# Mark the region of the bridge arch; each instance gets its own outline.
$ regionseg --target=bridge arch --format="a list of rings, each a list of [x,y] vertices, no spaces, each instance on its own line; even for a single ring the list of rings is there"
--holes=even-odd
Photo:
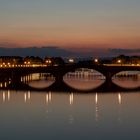
[[[63,76],[63,80],[65,83],[66,84],[73,89],[87,91],[95,89],[102,85],[105,82],[106,78],[106,77],[94,67],[87,66],[83,66],[79,65],[78,67],[77,65],[73,67],[70,66],[69,69],[67,68],[64,73]]]
[[[112,77],[116,75],[118,73],[125,71],[140,71],[140,67],[136,66],[106,66],[103,68],[104,70],[103,74],[104,72],[107,79],[112,79]]]

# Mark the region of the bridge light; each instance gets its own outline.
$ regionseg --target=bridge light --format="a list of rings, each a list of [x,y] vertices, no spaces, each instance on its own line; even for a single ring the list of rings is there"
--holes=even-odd
[[[26,60],[24,63],[25,64],[27,64]]]
[[[50,60],[47,62],[50,64],[53,62]]]
[[[118,61],[117,59],[117,63],[121,64],[120,63],[122,62],[120,58]]]
[[[119,64],[122,66],[122,60],[120,59],[118,59],[117,62]]]
[[[47,65],[48,64],[51,64],[53,62],[50,60],[46,60]]]
[[[74,59],[71,58],[67,61],[70,63],[74,63]]]
[[[95,60],[94,58],[94,62],[97,63],[100,61],[96,58]]]

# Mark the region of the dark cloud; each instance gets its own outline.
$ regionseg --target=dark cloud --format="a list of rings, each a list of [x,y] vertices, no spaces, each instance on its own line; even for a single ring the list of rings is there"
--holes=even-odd
[[[63,48],[55,46],[49,46],[37,47],[39,46],[31,47],[26,47],[20,46],[13,44],[11,48],[11,44],[5,43],[0,43],[0,56],[23,56],[21,57],[29,56],[33,56],[46,57],[44,56],[53,57],[88,57],[111,57],[123,54],[126,55],[140,55],[140,49],[125,49],[113,48],[115,49],[109,48],[111,49],[99,48],[86,47],[78,48]],[[10,48],[9,46],[10,44]]]
[[[140,55],[140,49],[123,49],[117,48],[119,49],[109,49],[110,54],[113,55],[121,55],[119,54],[128,55]]]

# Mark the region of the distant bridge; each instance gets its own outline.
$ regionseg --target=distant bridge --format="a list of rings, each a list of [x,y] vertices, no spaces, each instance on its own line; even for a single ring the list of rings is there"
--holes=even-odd
[[[99,72],[105,76],[106,80],[105,82],[100,89],[105,90],[113,89],[114,87],[114,85],[112,81],[112,77],[116,74],[122,71],[140,71],[140,66],[132,66],[126,65],[128,66],[118,65],[120,66],[112,65],[103,65],[85,64],[66,64],[68,65],[60,66],[51,66],[45,67],[47,66],[35,67],[16,67],[0,68],[0,81],[4,81],[9,80],[12,82],[8,85],[9,88],[18,89],[24,89],[28,88],[30,89],[32,88],[26,85],[21,82],[21,77],[31,74],[36,73],[50,73],[55,77],[55,81],[51,86],[46,89],[50,90],[54,90],[52,89],[59,90],[63,90],[67,89],[71,90],[73,89],[64,83],[63,78],[68,72],[73,72],[78,69],[80,68],[84,68],[93,69]]]

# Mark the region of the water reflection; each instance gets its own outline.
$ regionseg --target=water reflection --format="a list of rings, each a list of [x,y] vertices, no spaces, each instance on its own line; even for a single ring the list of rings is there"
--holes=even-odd
[[[83,90],[88,90],[96,88],[103,84],[105,81],[105,77],[100,73],[96,71],[91,69],[81,68],[79,69],[78,69],[74,72],[70,72],[65,75],[64,78],[63,77],[65,83],[71,87],[76,89]]]
[[[6,97],[4,90],[2,94],[3,100],[4,103],[6,99]]]
[[[112,77],[112,81],[117,85],[124,88],[129,88],[127,89],[131,88],[129,89],[140,87],[140,72],[138,71],[125,71],[118,73],[114,76]]]
[[[51,102],[52,98],[52,94],[53,93],[49,92],[49,102]]]
[[[73,103],[73,98],[74,100],[73,93],[71,93],[69,97],[69,101],[71,106]]]
[[[50,92],[44,93],[45,92],[40,93],[27,91],[25,92],[8,91],[7,90],[3,91],[0,91],[0,117],[1,115],[0,123],[0,127],[1,133],[0,138],[5,139],[15,139],[17,138],[22,140],[29,139],[27,138],[37,140],[40,138],[39,133],[42,136],[41,139],[47,139],[56,140],[61,138],[62,140],[69,139],[67,140],[76,139],[83,139],[81,140],[90,139],[100,140],[105,139],[113,139],[117,140],[123,137],[128,140],[132,140],[132,137],[136,138],[140,138],[139,132],[140,126],[140,107],[140,92],[129,93],[108,93],[104,94],[98,93],[87,94],[65,93]],[[48,112],[46,113],[46,104],[50,104],[47,107]],[[3,129],[5,128],[11,128],[9,129]],[[55,130],[55,136],[53,135]],[[24,97],[24,102],[22,101]],[[26,102],[30,101],[30,103]],[[28,136],[24,134],[28,134]]]
[[[122,100],[122,96],[119,92],[118,94],[118,101],[119,105],[118,110],[118,121],[120,124],[122,120],[121,115],[121,108]]]
[[[49,96],[50,95],[46,94],[46,101],[45,99],[46,103],[47,105],[49,101]]]
[[[122,102],[122,98],[120,92],[118,95],[118,102],[120,106]]]
[[[24,93],[24,101],[26,104],[27,100],[27,95],[28,94]]]
[[[9,90],[7,91],[3,91],[2,94],[2,101],[4,102],[7,101],[5,100],[10,101],[11,94]]]
[[[97,123],[99,117],[98,112],[98,94],[96,92],[95,99],[95,119]]]
[[[28,91],[24,93],[24,102],[27,103],[25,102],[30,101],[31,97],[31,93],[32,92]]]
[[[52,99],[52,92],[50,92],[45,95],[45,100],[46,104],[51,103]]]
[[[10,91],[8,89],[8,101],[10,101]]]
[[[9,80],[5,80],[7,81],[1,81],[0,84],[0,88],[5,88],[12,82]]]
[[[32,87],[37,88],[46,88],[53,84],[55,80],[55,78],[49,73],[37,73],[33,74],[30,74],[26,76],[21,77],[21,80],[22,82],[27,84]]]
[[[31,94],[29,90],[27,94],[28,96],[28,100],[32,99],[31,98]]]

